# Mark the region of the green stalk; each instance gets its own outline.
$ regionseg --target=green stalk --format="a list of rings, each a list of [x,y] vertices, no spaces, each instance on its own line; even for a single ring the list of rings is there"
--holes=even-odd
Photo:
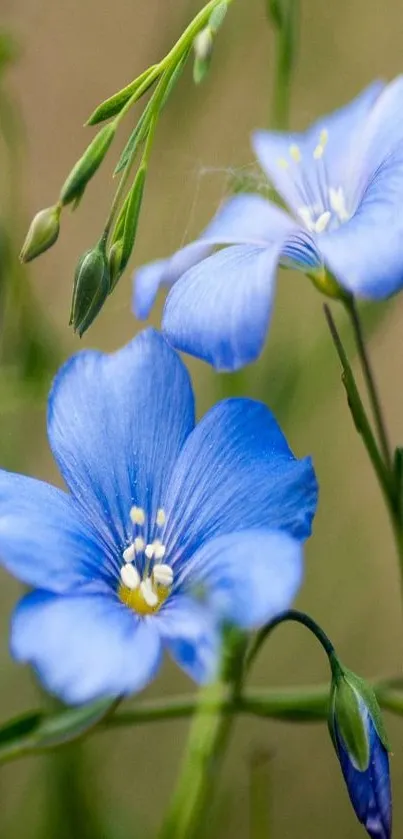
[[[230,701],[234,704],[238,700],[242,683],[244,655],[247,641],[242,635],[228,635],[223,647],[222,678],[202,689],[192,725],[179,778],[171,805],[166,816],[159,834],[159,839],[195,839],[200,835],[213,795],[213,790],[219,773],[234,721],[234,714],[226,714],[226,702],[229,694]]]

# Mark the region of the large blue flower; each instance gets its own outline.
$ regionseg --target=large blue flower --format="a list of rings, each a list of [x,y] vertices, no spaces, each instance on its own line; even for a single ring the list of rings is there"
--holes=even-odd
[[[225,620],[246,628],[257,626],[288,606],[300,585],[302,570],[302,541],[309,535],[318,492],[310,459],[296,460],[270,411],[262,404],[241,398],[218,403],[195,427],[193,394],[189,374],[176,353],[157,332],[147,330],[113,356],[91,351],[78,352],[59,372],[49,398],[48,429],[50,444],[69,493],[31,478],[0,471],[0,556],[6,568],[34,590],[18,604],[13,620],[11,646],[16,659],[32,664],[48,689],[71,704],[103,696],[123,695],[142,688],[157,670],[163,646],[196,681],[213,677],[219,658],[220,622]]]
[[[403,76],[386,86],[377,81],[347,106],[321,119],[302,134],[259,131],[253,137],[254,147],[262,167],[289,212],[258,195],[239,195],[228,200],[199,239],[169,258],[144,267],[135,276],[134,309],[138,317],[147,317],[160,284],[173,286],[167,298],[163,320],[163,329],[173,346],[205,359],[219,369],[236,369],[255,359],[261,351],[270,320],[278,264],[297,267],[322,283],[330,276],[347,292],[371,299],[385,298],[403,287],[403,216],[401,209],[403,194]]]

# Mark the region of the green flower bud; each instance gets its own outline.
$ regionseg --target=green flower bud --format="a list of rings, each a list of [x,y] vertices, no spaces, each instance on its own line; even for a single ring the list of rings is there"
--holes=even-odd
[[[66,180],[61,190],[60,199],[63,205],[66,205],[81,198],[86,186],[101,164],[105,157],[114,138],[116,127],[114,123],[110,123],[102,128],[87,148],[83,155],[73,168]]]
[[[60,224],[61,204],[41,210],[32,221],[21,251],[20,257],[21,261],[25,263],[31,261],[51,247],[56,241],[59,234]]]
[[[88,250],[81,258],[78,263],[75,274],[70,322],[74,330],[81,337],[92,323],[100,311],[109,293],[110,288],[109,269],[103,245],[98,244],[95,248]]]
[[[208,71],[210,66],[213,47],[213,32],[210,26],[206,26],[196,37],[194,40],[193,45],[195,56],[193,74],[194,82],[197,84],[201,83],[204,79]]]
[[[209,26],[215,35],[223,23],[223,22],[228,10],[227,0],[222,0],[222,2],[218,4],[211,14],[209,21]]]
[[[113,291],[122,273],[122,267],[121,269],[123,250],[123,241],[118,239],[112,246],[108,255],[108,261],[110,277],[110,293]]]

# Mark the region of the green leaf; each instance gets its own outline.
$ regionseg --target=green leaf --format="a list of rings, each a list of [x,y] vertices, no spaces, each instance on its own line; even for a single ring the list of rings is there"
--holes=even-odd
[[[38,711],[27,714],[4,724],[0,729],[0,763],[10,761],[25,755],[34,754],[38,751],[57,747],[76,739],[98,724],[113,708],[116,700],[104,699],[79,708],[69,709],[50,716]]]
[[[215,35],[223,23],[228,10],[228,6],[226,0],[223,0],[223,2],[219,3],[213,11],[210,16],[208,24]]]
[[[137,173],[133,186],[131,190],[127,207],[125,219],[122,247],[122,254],[120,266],[120,270],[123,271],[127,265],[132,252],[135,240],[143,195],[147,170],[145,166],[141,166]]]
[[[99,105],[91,115],[86,124],[92,126],[108,119],[118,114],[130,99],[135,96],[136,92],[139,92],[138,99],[142,97],[149,89],[158,77],[158,65],[153,65],[145,71],[132,82]],[[148,78],[149,84],[146,84]],[[136,97],[133,102],[137,101]]]

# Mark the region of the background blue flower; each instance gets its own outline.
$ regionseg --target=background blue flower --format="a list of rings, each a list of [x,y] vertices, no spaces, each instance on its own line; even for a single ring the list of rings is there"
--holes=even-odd
[[[239,195],[227,201],[199,239],[169,258],[141,268],[135,275],[134,310],[139,317],[147,317],[160,284],[173,286],[167,298],[163,319],[163,330],[174,346],[204,359],[220,369],[236,369],[255,359],[261,351],[270,320],[278,264],[291,265],[311,274],[329,272],[346,291],[371,299],[386,298],[403,286],[403,218],[400,210],[403,192],[403,78],[399,77],[387,87],[376,81],[349,105],[317,121],[304,134],[258,131],[252,140],[260,163],[288,212],[259,195]],[[218,246],[225,248],[211,255]]]
[[[48,429],[51,448],[68,488],[68,494],[38,480],[2,471],[0,475],[0,554],[5,567],[35,590],[20,602],[13,617],[11,644],[15,658],[32,664],[48,689],[71,704],[103,696],[123,695],[142,688],[156,672],[164,646],[184,670],[199,682],[214,676],[219,657],[219,624],[224,619],[249,629],[259,625],[289,605],[300,584],[302,572],[302,541],[309,535],[317,497],[316,482],[310,459],[296,460],[270,411],[262,404],[241,398],[218,403],[195,428],[193,395],[190,378],[179,357],[158,333],[148,329],[114,355],[86,351],[76,354],[59,372],[49,398]]]

